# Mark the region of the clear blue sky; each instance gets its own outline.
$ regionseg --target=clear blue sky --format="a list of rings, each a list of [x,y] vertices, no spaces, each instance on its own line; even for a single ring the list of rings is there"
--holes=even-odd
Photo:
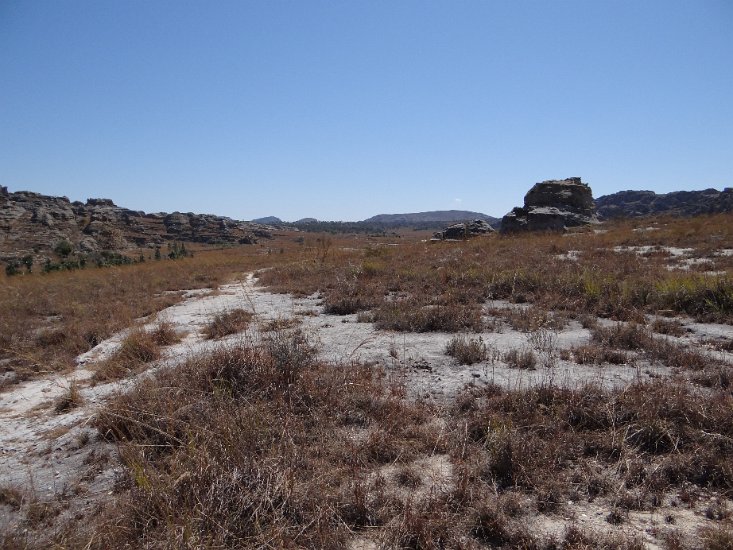
[[[432,1],[322,1],[0,0],[0,185],[72,198],[107,197],[136,210],[212,212],[244,219],[274,214],[289,221],[302,217],[354,220],[377,214],[458,208],[500,216],[519,203],[530,186],[539,180],[579,176],[590,183],[596,196],[626,189],[675,190],[733,186],[733,4],[732,0]]]

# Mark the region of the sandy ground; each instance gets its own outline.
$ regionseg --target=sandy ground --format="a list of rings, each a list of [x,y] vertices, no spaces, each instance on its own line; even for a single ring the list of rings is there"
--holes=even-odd
[[[549,350],[536,351],[544,365],[534,370],[512,369],[499,359],[470,366],[460,365],[444,352],[446,344],[454,335],[437,333],[413,334],[376,330],[372,324],[357,322],[356,315],[339,316],[323,314],[317,296],[296,299],[289,295],[269,293],[257,286],[254,276],[250,275],[240,282],[223,286],[216,291],[189,291],[183,301],[139,322],[148,329],[165,320],[184,336],[180,342],[164,349],[164,357],[139,376],[147,376],[160,366],[172,364],[212,348],[245,339],[255,342],[264,336],[259,330],[270,321],[298,319],[298,327],[319,350],[322,359],[334,363],[363,362],[381,365],[395,381],[403,383],[412,397],[442,401],[467,385],[495,383],[508,388],[520,388],[538,384],[552,384],[578,387],[587,382],[599,383],[607,387],[626,384],[636,379],[671,374],[667,368],[652,365],[584,366],[560,360],[559,351],[589,342],[590,334],[575,321],[548,336],[552,344]],[[130,386],[134,380],[92,385],[93,364],[113,354],[127,334],[124,330],[77,358],[78,367],[71,373],[24,382],[0,394],[0,486],[17,488],[39,500],[64,502],[62,514],[78,513],[112,492],[117,472],[114,446],[101,442],[89,424],[99,406],[112,394]],[[255,313],[255,321],[244,335],[236,335],[217,341],[205,340],[201,332],[215,315],[235,308],[243,308]],[[498,330],[480,335],[487,346],[499,356],[510,349],[532,349],[531,338],[496,319]],[[679,341],[696,344],[706,339],[733,338],[733,327],[726,325],[706,325],[683,320],[689,333]],[[64,413],[55,413],[55,402],[68,392],[71,385],[77,386],[83,400],[80,406]],[[596,512],[586,507],[573,513],[574,521],[582,523]],[[487,312],[515,306],[504,302],[490,302],[484,307]],[[0,517],[0,526],[19,520],[12,513],[2,513]],[[658,518],[639,517],[636,522],[657,522]],[[730,362],[732,355],[719,352],[717,356]]]

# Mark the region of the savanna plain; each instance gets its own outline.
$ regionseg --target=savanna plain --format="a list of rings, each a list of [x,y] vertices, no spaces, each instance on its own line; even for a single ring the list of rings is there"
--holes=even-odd
[[[281,232],[263,245],[193,248],[193,257],[5,278],[0,281],[0,541],[2,548],[487,548],[568,549],[601,548],[725,549],[733,544],[733,215],[617,221],[565,233],[484,236],[465,241],[433,242],[421,231],[382,236]]]

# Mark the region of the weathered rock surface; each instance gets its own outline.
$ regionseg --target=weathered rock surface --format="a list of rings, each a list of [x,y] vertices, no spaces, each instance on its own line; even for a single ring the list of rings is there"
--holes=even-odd
[[[600,197],[595,201],[597,210],[599,216],[606,219],[625,217],[641,217],[649,215],[655,215],[668,214],[678,216],[691,216],[712,213],[733,212],[733,188],[726,188],[721,191],[711,188],[699,191],[682,191],[658,194],[652,191],[624,191]]]
[[[440,240],[461,240],[480,235],[484,235],[495,231],[493,227],[486,221],[481,219],[477,219],[469,222],[453,224],[442,231],[437,232],[433,235],[433,239]]]
[[[525,196],[523,207],[516,207],[501,219],[501,233],[509,233],[527,231],[561,231],[568,228],[591,224],[598,222],[595,212],[595,206],[592,194],[591,188],[578,177],[574,177],[561,180],[548,180],[535,184]]]
[[[122,251],[134,248],[159,246],[171,241],[206,243],[256,243],[257,239],[270,237],[272,228],[265,225],[239,221],[220,216],[177,212],[150,214],[117,206],[109,199],[91,198],[84,203],[77,201],[71,203],[67,197],[53,197],[25,191],[9,193],[6,187],[0,187],[0,260],[6,261],[30,255],[36,258],[48,258],[56,245],[64,240],[70,242],[74,251],[89,253],[106,250]]]

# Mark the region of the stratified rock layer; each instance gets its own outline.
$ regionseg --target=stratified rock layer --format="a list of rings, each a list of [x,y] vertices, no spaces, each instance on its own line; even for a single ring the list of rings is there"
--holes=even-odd
[[[561,180],[548,180],[535,184],[529,192],[525,195],[523,207],[516,207],[501,219],[501,233],[509,233],[528,231],[561,231],[568,228],[591,224],[598,222],[595,213],[595,207],[591,188],[578,177],[574,177]]]
[[[25,191],[9,193],[6,187],[0,187],[0,260],[8,261],[29,255],[38,258],[49,257],[53,249],[62,241],[68,241],[75,251],[89,253],[105,250],[122,251],[133,248],[156,247],[171,241],[206,243],[255,243],[258,237],[269,237],[272,227],[234,220],[226,217],[175,212],[171,214],[162,213],[148,214],[116,206],[110,199],[88,199],[86,203],[69,201],[67,197],[53,197]]]

